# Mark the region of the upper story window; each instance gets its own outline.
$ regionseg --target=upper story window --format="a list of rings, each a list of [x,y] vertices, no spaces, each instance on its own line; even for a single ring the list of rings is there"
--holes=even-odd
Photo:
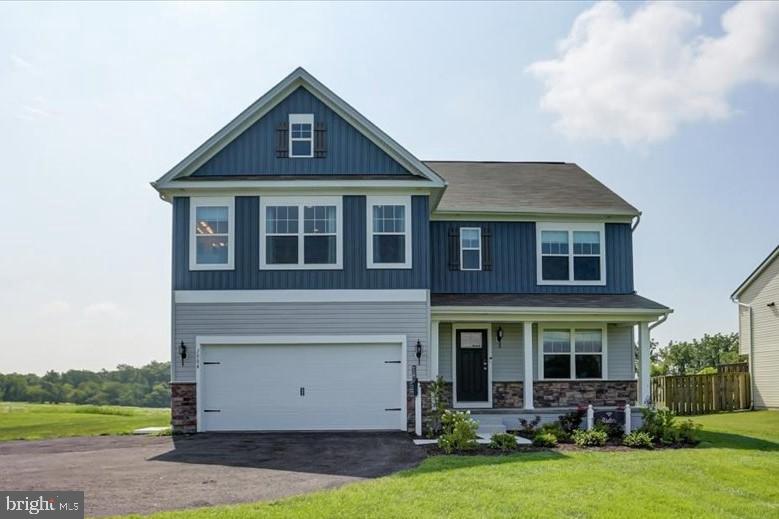
[[[544,329],[540,331],[542,347],[539,370],[543,379],[600,379],[605,378],[606,368],[606,333],[605,328],[591,329],[562,328],[558,329]]]
[[[460,262],[461,270],[472,270],[477,271],[482,270],[482,263],[481,244],[482,240],[481,233],[481,228],[472,228],[462,227],[460,230]]]
[[[411,268],[412,264],[411,233],[411,196],[401,196],[399,197],[367,197],[367,268]]]
[[[536,224],[537,230],[537,284],[542,285],[605,285],[604,224],[540,222]]]
[[[340,197],[295,198],[279,197],[260,197],[260,268],[269,270],[278,269],[342,269],[342,202]]]
[[[314,156],[314,118],[313,114],[289,114],[289,158],[310,158]]]
[[[190,245],[189,264],[190,270],[226,270],[234,268],[234,201],[233,197],[225,198],[215,198],[194,197],[190,198],[190,234],[189,239]]]

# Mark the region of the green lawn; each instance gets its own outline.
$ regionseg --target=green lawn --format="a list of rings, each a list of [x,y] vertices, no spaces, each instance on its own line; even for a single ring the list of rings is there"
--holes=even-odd
[[[208,508],[152,515],[153,519],[235,519],[265,517],[401,517],[405,518],[452,517],[615,517],[779,517],[779,412],[764,411],[695,417],[705,427],[704,442],[695,449],[617,452],[580,451],[568,452],[539,452],[497,457],[472,456],[442,456],[430,458],[417,468],[387,477],[277,502]]]
[[[0,402],[0,441],[22,439],[27,440],[77,436],[112,435],[129,433],[138,428],[150,426],[168,426],[170,421],[170,413],[168,409],[155,409],[131,407],[78,405],[70,404],[39,404],[8,402]]]

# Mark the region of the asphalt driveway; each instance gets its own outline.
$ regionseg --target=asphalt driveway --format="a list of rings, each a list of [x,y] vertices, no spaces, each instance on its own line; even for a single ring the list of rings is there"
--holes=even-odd
[[[339,486],[347,483],[381,476],[417,465],[424,456],[424,450],[414,446],[408,435],[400,433],[325,433],[205,434],[182,437],[107,437],[75,438],[40,441],[0,442],[0,488],[8,490],[84,490],[87,516],[136,513],[273,499]]]

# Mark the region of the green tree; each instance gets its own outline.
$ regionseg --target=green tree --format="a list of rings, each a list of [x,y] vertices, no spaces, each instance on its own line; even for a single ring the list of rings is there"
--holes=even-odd
[[[652,374],[670,374],[674,375],[699,373],[703,370],[711,371],[721,364],[733,363],[742,361],[743,357],[739,353],[738,334],[734,333],[726,334],[719,333],[711,335],[706,333],[701,339],[677,342],[671,341],[665,348],[655,348],[652,358]]]

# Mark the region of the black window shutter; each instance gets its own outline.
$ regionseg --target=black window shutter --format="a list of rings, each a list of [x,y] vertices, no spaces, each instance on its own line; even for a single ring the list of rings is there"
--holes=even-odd
[[[449,267],[450,272],[459,270],[459,227],[453,226],[449,228]]]
[[[487,271],[492,271],[492,238],[490,226],[483,226],[481,231],[482,263],[482,270]]]
[[[316,124],[315,131],[315,137],[314,158],[325,158],[327,154],[326,128],[325,124],[320,122]]]
[[[276,132],[277,139],[276,140],[276,158],[289,158],[289,127],[287,122],[283,122],[278,125]]]

